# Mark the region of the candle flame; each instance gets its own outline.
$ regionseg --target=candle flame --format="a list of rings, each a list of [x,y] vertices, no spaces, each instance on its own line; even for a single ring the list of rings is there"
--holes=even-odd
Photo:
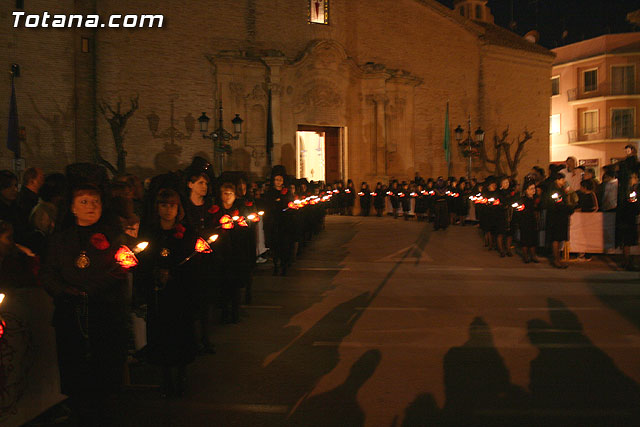
[[[241,217],[237,216],[233,216],[232,219],[234,221],[236,221]]]
[[[5,294],[4,293],[0,293],[0,303],[1,305],[5,297]]]
[[[260,216],[264,215],[264,211],[259,211],[258,214]]]
[[[215,235],[212,235],[208,238],[208,242],[211,243],[215,242],[218,239],[219,235],[217,234],[213,234]]]

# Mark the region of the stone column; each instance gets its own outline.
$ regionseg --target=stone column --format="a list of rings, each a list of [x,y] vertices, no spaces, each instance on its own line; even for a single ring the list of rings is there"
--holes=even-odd
[[[366,97],[368,101],[373,103],[375,108],[375,146],[376,160],[375,169],[377,175],[386,175],[387,169],[387,146],[386,123],[386,106],[388,102],[387,96],[383,94],[377,94]]]

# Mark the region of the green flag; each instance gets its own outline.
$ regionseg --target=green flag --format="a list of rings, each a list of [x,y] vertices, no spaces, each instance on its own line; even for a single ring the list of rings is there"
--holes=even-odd
[[[446,112],[445,119],[444,140],[443,145],[445,156],[446,162],[448,166],[450,162],[450,140],[451,134],[450,136],[449,113],[449,103],[447,102]]]

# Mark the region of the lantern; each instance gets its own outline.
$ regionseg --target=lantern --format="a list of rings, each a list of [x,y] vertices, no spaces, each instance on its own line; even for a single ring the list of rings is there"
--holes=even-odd
[[[122,267],[128,269],[134,267],[139,263],[133,251],[123,244],[117,251],[115,255],[116,262]]]
[[[195,246],[195,251],[199,253],[211,253],[212,251],[209,245],[204,239],[200,238],[199,237],[196,241]]]
[[[225,215],[220,218],[219,222],[221,226],[222,229],[228,230],[233,228],[234,227],[233,220],[229,215]]]

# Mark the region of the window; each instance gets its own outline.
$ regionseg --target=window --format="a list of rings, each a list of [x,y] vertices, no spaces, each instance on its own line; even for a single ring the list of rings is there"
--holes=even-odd
[[[588,92],[597,90],[597,69],[592,69],[594,70],[589,70],[584,72],[584,92]]]
[[[480,5],[476,5],[475,8],[476,19],[481,20],[482,20],[482,6]]]
[[[559,77],[553,77],[552,79],[551,77],[552,95],[553,96],[555,96],[560,94],[559,81],[560,80]]]
[[[634,65],[628,66],[612,66],[611,71],[612,71],[611,78],[611,95],[633,94],[635,91],[635,80]]]
[[[90,39],[85,37],[82,37],[81,40],[81,52],[85,53],[89,53],[90,51]]]
[[[627,109],[612,109],[611,128],[611,138],[627,138],[634,137],[635,132],[634,109],[629,108]]]
[[[585,111],[583,114],[583,134],[593,134],[597,133],[599,128],[598,123],[598,110],[593,110],[591,111]]]
[[[323,24],[328,25],[329,21],[329,0],[309,0],[309,23]]]
[[[550,115],[550,134],[559,134],[560,132],[560,114]]]

